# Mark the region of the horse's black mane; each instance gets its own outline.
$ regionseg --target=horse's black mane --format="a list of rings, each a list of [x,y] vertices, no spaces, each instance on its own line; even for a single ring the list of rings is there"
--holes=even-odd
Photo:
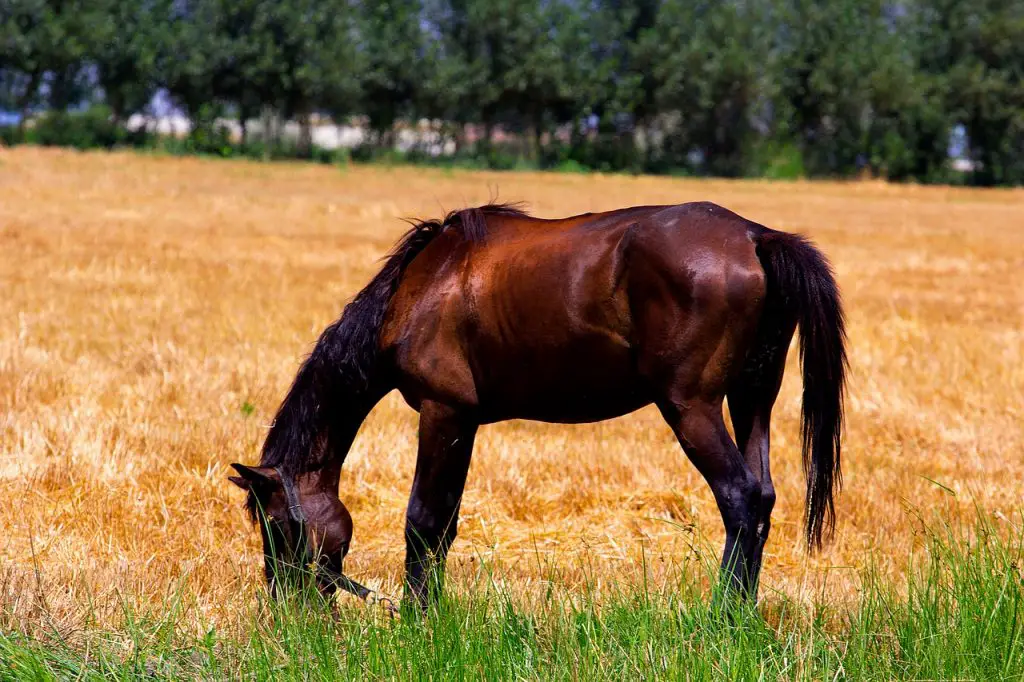
[[[410,221],[413,227],[399,243],[391,253],[391,259],[412,246],[416,253],[423,248],[417,249],[411,244],[406,244],[411,239],[415,239],[419,233],[427,233],[432,237],[446,228],[453,227],[459,228],[464,238],[472,242],[482,241],[487,233],[486,217],[491,216],[516,217],[521,218],[530,216],[519,203],[509,202],[507,203],[493,203],[478,207],[449,211],[443,219]]]
[[[458,229],[463,239],[473,242],[485,240],[487,232],[487,218],[491,216],[524,217],[529,216],[519,205],[510,203],[492,203],[480,207],[451,211],[443,219],[412,221],[412,227],[398,242],[388,255],[381,269],[345,308],[340,318],[325,329],[309,357],[303,362],[289,391],[278,411],[263,446],[260,467],[276,467],[282,474],[290,476],[322,467],[332,456],[345,456],[332,448],[344,436],[332,437],[332,430],[343,417],[346,407],[354,408],[371,393],[378,359],[379,332],[392,298],[408,265],[434,238],[447,230]],[[247,500],[247,508],[255,521],[259,504],[251,492]]]

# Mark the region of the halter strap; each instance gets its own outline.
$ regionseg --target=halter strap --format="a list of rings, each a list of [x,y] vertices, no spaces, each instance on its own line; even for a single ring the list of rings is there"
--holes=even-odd
[[[294,481],[285,476],[283,472],[277,467],[273,468],[277,473],[285,493],[288,505],[288,513],[291,520],[304,525],[306,520],[299,498],[298,492],[295,488]]]

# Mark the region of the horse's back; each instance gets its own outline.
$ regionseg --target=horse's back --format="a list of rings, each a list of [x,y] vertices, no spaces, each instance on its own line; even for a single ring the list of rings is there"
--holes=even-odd
[[[758,277],[763,281],[746,220],[713,205],[691,204],[676,206],[646,206],[556,220],[510,217],[489,220],[485,237],[477,243],[439,245],[432,254],[430,248],[410,266],[410,291],[398,291],[393,317],[400,319],[396,358],[409,387],[402,391],[414,406],[425,393],[477,408],[483,421],[517,418],[564,422],[596,421],[627,413],[654,400],[658,375],[669,358],[686,366],[730,359],[744,334],[733,325],[724,329],[720,319],[732,310],[744,314],[756,313]],[[709,359],[705,346],[720,349]],[[727,339],[724,350],[715,333]]]
[[[627,413],[648,402],[633,368],[628,303],[624,288],[624,239],[639,210],[573,218],[563,221],[506,221],[487,243],[476,248],[466,268],[470,274],[464,289],[468,312],[464,340],[477,388],[480,406],[486,420],[516,417],[548,421],[571,422],[597,421]]]

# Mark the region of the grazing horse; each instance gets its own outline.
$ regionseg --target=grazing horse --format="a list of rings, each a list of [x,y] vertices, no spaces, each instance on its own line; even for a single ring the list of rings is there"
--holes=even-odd
[[[425,607],[436,595],[446,555],[455,537],[460,506],[478,425],[513,419],[579,424],[618,417],[654,403],[713,492],[726,530],[721,572],[726,585],[745,596],[754,596],[776,495],[769,466],[769,425],[792,336],[799,325],[803,388],[802,431],[806,490],[805,537],[811,548],[819,547],[834,527],[834,493],[840,480],[840,444],[846,364],[844,320],[837,286],[826,258],[804,237],[766,228],[712,203],[645,206],[555,220],[537,219],[508,204],[453,211],[442,220],[420,222],[397,244],[380,271],[324,332],[302,365],[269,430],[258,468],[234,464],[254,522],[262,519],[266,575],[272,590],[284,565],[313,565],[321,591],[362,589],[341,574],[352,533],[352,518],[337,496],[341,467],[360,425],[380,398],[395,388],[420,415],[418,452],[406,524],[406,597]],[[730,438],[722,414],[727,397],[736,440]]]

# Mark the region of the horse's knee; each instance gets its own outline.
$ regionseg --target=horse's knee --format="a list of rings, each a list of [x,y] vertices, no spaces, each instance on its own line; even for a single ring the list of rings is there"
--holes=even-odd
[[[440,516],[417,502],[412,502],[407,510],[406,525],[406,539],[407,545],[420,547],[433,551],[450,546],[454,540],[457,533],[457,519],[447,514]]]

